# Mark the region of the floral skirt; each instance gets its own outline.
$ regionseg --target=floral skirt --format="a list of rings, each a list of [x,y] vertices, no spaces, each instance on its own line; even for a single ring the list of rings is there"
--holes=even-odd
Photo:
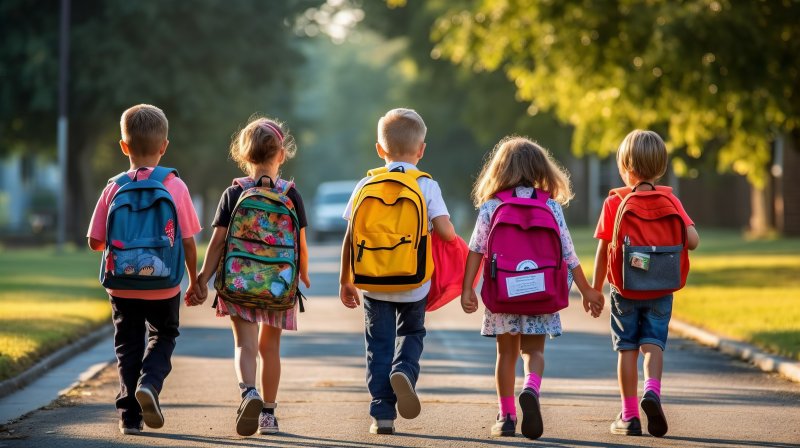
[[[515,334],[533,335],[546,334],[552,338],[562,335],[562,330],[559,313],[532,316],[524,315],[501,313],[493,313],[485,308],[481,332],[482,336],[495,336],[506,333]]]
[[[243,307],[220,298],[215,301],[216,317],[235,316],[250,322],[260,323],[277,328],[288,330],[297,330],[297,305],[292,309],[281,311],[266,310]]]

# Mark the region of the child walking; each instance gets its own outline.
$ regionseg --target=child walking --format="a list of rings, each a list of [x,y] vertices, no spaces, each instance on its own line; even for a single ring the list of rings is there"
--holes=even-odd
[[[596,318],[602,310],[604,299],[601,292],[589,285],[577,258],[561,206],[572,198],[568,176],[553,160],[546,150],[530,140],[522,137],[506,137],[497,144],[475,183],[472,194],[473,202],[479,209],[477,221],[471,238],[462,287],[461,306],[468,314],[478,310],[478,301],[473,285],[489,242],[490,225],[493,215],[502,202],[497,196],[505,190],[512,189],[516,198],[530,198],[538,194],[550,194],[546,202],[560,229],[561,255],[568,267],[567,290],[574,279],[582,297],[584,309]],[[514,396],[516,362],[521,353],[524,365],[525,381],[519,400],[522,413],[521,434],[532,439],[539,438],[544,432],[539,400],[541,381],[544,369],[545,334],[554,337],[561,335],[562,329],[558,312],[538,315],[528,315],[492,312],[487,308],[484,313],[481,335],[496,337],[497,351],[495,379],[499,405],[497,419],[491,430],[491,436],[515,436],[517,417]],[[483,297],[487,304],[494,297]]]
[[[408,420],[419,416],[421,405],[415,389],[420,370],[419,361],[423,349],[425,306],[430,288],[432,268],[429,231],[433,230],[445,241],[452,241],[456,235],[438,184],[426,174],[417,170],[417,164],[424,155],[426,127],[421,117],[414,110],[398,108],[389,111],[378,121],[377,155],[386,162],[385,167],[372,170],[357,184],[343,216],[349,223],[343,243],[340,276],[340,299],[347,308],[359,306],[359,289],[363,290],[367,360],[367,386],[371,396],[370,415],[373,420],[369,430],[372,434],[392,434],[397,413]]]
[[[241,435],[278,433],[279,427],[275,413],[277,393],[281,374],[280,341],[282,330],[297,330],[297,302],[291,302],[288,309],[272,309],[264,304],[266,299],[254,299],[250,302],[237,300],[229,288],[258,297],[287,297],[298,302],[294,293],[297,275],[306,287],[310,286],[305,229],[307,222],[302,198],[293,183],[280,178],[280,167],[297,152],[294,140],[281,123],[275,119],[259,118],[251,121],[234,137],[229,154],[247,176],[236,180],[222,195],[212,224],[214,229],[197,282],[202,292],[195,297],[186,297],[189,305],[198,305],[206,299],[208,281],[216,271],[215,287],[218,292],[214,305],[218,317],[230,316],[235,345],[235,368],[242,399],[236,418],[236,432]],[[270,186],[285,194],[284,199],[293,206],[296,222],[291,212],[283,215],[268,214],[276,208],[271,205],[247,209],[239,199],[247,189],[257,186]],[[257,358],[261,357],[261,395],[256,389]],[[295,268],[292,256],[295,249],[299,251],[299,262]],[[279,259],[286,261],[270,265],[264,264]],[[265,233],[263,241],[255,235],[260,232]],[[230,257],[232,253],[243,254],[240,258]]]
[[[188,292],[195,292],[196,250],[193,236],[200,231],[200,225],[187,187],[174,170],[158,166],[168,146],[168,121],[162,110],[152,105],[140,104],[127,109],[121,116],[120,124],[122,138],[119,143],[123,154],[129,158],[129,170],[109,181],[96,204],[87,236],[90,249],[105,252],[102,279],[110,300],[115,331],[114,340],[120,387],[115,403],[119,416],[119,429],[122,434],[140,434],[144,423],[151,428],[160,428],[165,423],[158,399],[165,379],[171,370],[171,358],[179,332],[180,282],[184,272],[181,264],[184,259],[190,282]],[[139,189],[157,193],[149,197],[153,205],[145,212],[132,211],[126,205],[126,197],[136,195]],[[174,243],[179,234],[180,242]]]
[[[622,405],[622,410],[610,428],[611,433],[625,435],[642,435],[638,404],[642,407],[648,418],[648,433],[659,438],[667,433],[668,426],[661,404],[661,381],[663,369],[663,355],[666,345],[673,298],[672,292],[653,298],[625,297],[620,293],[624,287],[613,275],[614,269],[609,252],[609,246],[616,235],[615,223],[624,196],[629,195],[634,191],[653,191],[664,189],[676,208],[676,221],[681,221],[685,227],[685,247],[692,251],[699,245],[699,236],[691,220],[676,197],[665,187],[655,187],[656,181],[663,176],[667,169],[668,157],[664,142],[657,133],[645,130],[634,130],[625,137],[617,151],[617,163],[620,175],[628,188],[619,193],[614,189],[604,203],[594,236],[599,240],[597,250],[593,280],[593,288],[602,290],[607,274],[611,287],[610,304],[613,349],[618,352],[618,376]],[[637,404],[638,360],[640,351],[644,359],[644,391],[641,402]],[[646,254],[629,259],[634,272],[646,269],[650,259]],[[640,228],[629,233],[640,235],[646,232]]]

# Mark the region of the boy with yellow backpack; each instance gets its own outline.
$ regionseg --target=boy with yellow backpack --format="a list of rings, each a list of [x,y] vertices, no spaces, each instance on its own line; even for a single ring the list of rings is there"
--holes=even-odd
[[[359,290],[363,290],[367,359],[367,386],[371,395],[370,414],[373,420],[369,431],[374,434],[393,434],[396,414],[411,420],[419,415],[421,408],[415,389],[420,370],[419,361],[423,348],[425,308],[433,267],[430,234],[431,229],[444,241],[452,241],[456,235],[438,184],[428,174],[418,170],[416,165],[424,155],[426,128],[423,120],[414,110],[399,108],[388,111],[378,122],[377,155],[386,162],[385,166],[370,171],[356,186],[343,216],[349,222],[342,248],[339,296],[345,307],[354,308],[359,305]]]

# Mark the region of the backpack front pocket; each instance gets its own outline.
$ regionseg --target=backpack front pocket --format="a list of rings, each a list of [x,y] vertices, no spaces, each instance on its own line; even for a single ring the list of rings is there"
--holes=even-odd
[[[496,300],[503,302],[515,302],[544,301],[552,299],[555,282],[557,281],[557,266],[539,266],[532,260],[524,260],[516,261],[506,260],[494,253],[491,261],[490,274],[494,280],[492,283]]]
[[[681,253],[683,249],[683,245],[671,246],[637,246],[623,245],[623,266],[622,273],[624,289],[635,291],[650,291],[674,289],[680,288],[681,278]]]
[[[359,276],[372,277],[385,277],[408,276],[417,274],[417,254],[411,234],[371,233],[365,232],[354,236],[355,244],[353,258],[354,274]]]
[[[169,277],[172,273],[171,243],[167,236],[157,238],[144,238],[125,243],[117,241],[112,241],[107,254],[106,269],[116,276],[141,279],[145,280],[150,279]]]
[[[292,294],[295,270],[294,262],[287,258],[276,258],[260,257],[247,254],[236,253],[228,256],[225,261],[225,275],[223,287],[226,292],[238,295],[245,295],[255,297],[271,297],[282,300],[289,298]]]

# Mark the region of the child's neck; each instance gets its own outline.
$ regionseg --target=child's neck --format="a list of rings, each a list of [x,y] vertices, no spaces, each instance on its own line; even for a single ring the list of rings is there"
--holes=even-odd
[[[266,164],[254,166],[251,172],[254,179],[257,180],[264,176],[270,177],[273,181],[277,179],[279,172],[280,164],[274,163],[276,164]]]
[[[637,190],[649,191],[655,189],[656,181],[655,179],[632,179],[628,186],[632,188],[636,188],[638,186]]]
[[[149,167],[153,167],[158,166],[161,158],[161,154],[157,154],[152,156],[138,156],[134,157],[129,155],[130,165],[130,170],[136,170],[140,168]]]
[[[420,159],[414,155],[408,155],[404,156],[396,156],[388,157],[388,156],[384,159],[387,165],[391,163],[397,162],[408,163],[416,166]]]

